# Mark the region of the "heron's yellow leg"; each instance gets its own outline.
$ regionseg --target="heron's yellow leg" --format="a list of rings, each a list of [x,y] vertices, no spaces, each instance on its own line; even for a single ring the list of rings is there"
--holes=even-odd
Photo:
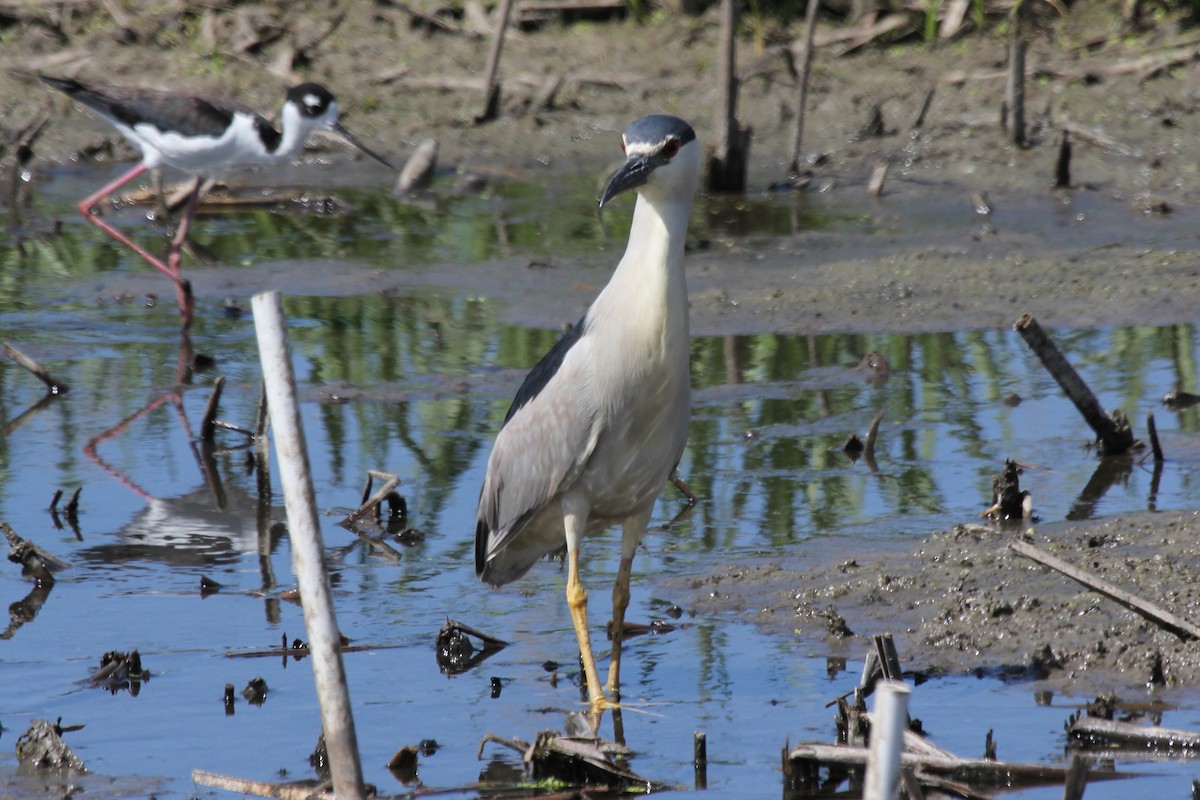
[[[619,678],[625,616],[630,600],[630,582],[632,563],[638,545],[649,521],[651,511],[649,509],[625,521],[622,527],[622,547],[618,573],[613,587],[612,648],[608,678],[606,689],[615,704],[620,702]]]
[[[632,562],[632,558],[623,558],[620,562],[618,574],[613,589],[612,647],[606,691],[616,703],[620,701],[619,676],[625,613],[630,600],[629,586]]]
[[[568,574],[566,597],[578,641],[579,648],[589,692],[589,700],[594,710],[602,709],[608,706],[608,702],[600,683],[591,645],[587,621],[587,593],[579,579],[578,563],[579,559],[578,549],[568,547]]]

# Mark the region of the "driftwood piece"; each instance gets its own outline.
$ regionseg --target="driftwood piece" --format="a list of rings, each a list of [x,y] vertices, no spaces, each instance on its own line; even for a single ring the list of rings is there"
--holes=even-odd
[[[1200,47],[1192,45],[1173,49],[1160,53],[1153,53],[1121,61],[1095,61],[1044,70],[1054,77],[1069,80],[1094,80],[1099,78],[1129,75],[1135,75],[1138,81],[1144,81],[1154,77],[1176,66],[1200,59]]]
[[[559,20],[566,22],[572,17],[586,17],[596,19],[614,17],[627,13],[629,7],[624,0],[525,0],[516,6],[516,21],[521,28]]]
[[[878,198],[882,195],[889,168],[889,162],[883,160],[874,167],[868,183],[867,191],[869,196]]]
[[[979,759],[950,758],[906,752],[900,754],[902,766],[913,768],[919,780],[929,776],[960,782],[969,786],[1023,786],[1061,784],[1066,780],[1068,769],[1044,764],[1027,764]],[[788,760],[807,762],[811,764],[847,767],[865,767],[869,749],[862,747],[816,743],[800,743],[788,753]],[[1089,771],[1088,779],[1097,780],[1127,777],[1113,772]],[[975,791],[967,796],[980,797]]]
[[[7,356],[36,377],[45,384],[50,393],[55,395],[66,393],[69,389],[69,385],[52,375],[37,362],[6,341],[3,345],[3,351]]]
[[[1200,758],[1200,732],[1142,725],[1136,723],[1090,716],[1079,716],[1067,726],[1068,746],[1082,750],[1109,752],[1115,750],[1137,754],[1143,757],[1150,755],[1175,758]]]
[[[1070,564],[1022,540],[1013,540],[1008,546],[1012,551],[1052,569],[1117,602],[1185,640],[1200,640],[1200,627],[1167,611],[1152,603]]]
[[[226,651],[225,658],[249,658],[278,657],[299,659],[310,654],[309,646],[297,638],[292,644],[263,650],[241,651]],[[368,652],[389,649],[398,649],[403,645],[353,645],[343,643],[339,648],[342,653]]]
[[[1014,324],[1014,328],[1039,358],[1096,434],[1104,454],[1121,454],[1126,452],[1135,444],[1132,429],[1128,427],[1127,420],[1123,426],[1116,413],[1109,415],[1104,413],[1096,397],[1031,314],[1025,313]]]
[[[438,146],[437,139],[427,138],[420,143],[406,162],[399,175],[393,190],[393,197],[402,197],[417,189],[426,188],[432,181],[434,172],[437,166]]]
[[[836,56],[844,56],[864,47],[879,39],[894,33],[898,37],[903,36],[917,29],[915,18],[905,14],[888,14],[872,24],[850,28],[844,28],[821,35],[816,35],[814,44],[817,48],[833,45],[840,45],[836,50]]]
[[[945,5],[939,29],[939,39],[944,40],[951,38],[960,30],[971,0],[949,0]]]
[[[229,776],[193,768],[191,777],[194,783],[227,791],[238,794],[287,800],[310,800],[315,796],[320,796],[320,784],[311,780],[289,783],[272,783]]]

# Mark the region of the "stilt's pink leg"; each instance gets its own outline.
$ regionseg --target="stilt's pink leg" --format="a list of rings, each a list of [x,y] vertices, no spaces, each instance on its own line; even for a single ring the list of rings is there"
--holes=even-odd
[[[142,248],[94,212],[97,203],[146,171],[145,164],[140,164],[80,202],[78,208],[86,220],[134,252],[149,264],[172,280],[175,285],[184,329],[188,329],[194,309],[194,303],[189,282],[182,279],[179,272],[177,247],[173,245],[171,253],[175,264],[169,265]],[[175,235],[180,248],[195,206],[200,186],[198,178],[189,205],[189,213],[185,218],[181,233]]]

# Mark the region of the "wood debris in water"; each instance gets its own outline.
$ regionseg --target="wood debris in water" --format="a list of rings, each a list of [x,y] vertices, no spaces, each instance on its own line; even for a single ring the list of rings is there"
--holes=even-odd
[[[37,585],[48,587],[53,585],[55,572],[70,567],[69,563],[57,558],[52,554],[22,537],[6,522],[0,522],[0,531],[5,535],[10,547],[8,560],[22,565],[22,575],[32,579]]]
[[[63,509],[63,516],[78,540],[82,538],[78,523],[79,501],[83,486],[75,488],[70,499]],[[60,488],[54,494],[49,509],[52,521],[56,529],[63,530],[64,526],[58,512],[58,504],[64,493]]]
[[[1136,443],[1132,430],[1124,413],[1119,408],[1110,414],[1105,414],[1094,394],[1031,314],[1025,313],[1014,324],[1014,328],[1040,360],[1096,434],[1103,454],[1116,455],[1128,452]]]
[[[62,733],[71,729],[61,726],[61,718],[53,723],[43,719],[34,718],[28,729],[19,738],[16,744],[16,754],[19,762],[28,767],[45,770],[65,770],[87,774],[88,770],[84,763],[62,739]]]
[[[1087,715],[1073,716],[1065,726],[1069,747],[1088,752],[1099,752],[1109,755],[1120,754],[1127,757],[1187,758],[1191,759],[1200,758],[1200,732],[1172,729],[1126,721],[1109,719]]]
[[[3,351],[12,360],[35,376],[44,384],[51,395],[60,395],[69,391],[69,385],[46,370],[43,366],[8,342],[3,342]]]
[[[605,787],[607,792],[652,792],[675,788],[643,777],[631,771],[625,762],[633,754],[625,745],[596,738],[563,735],[553,731],[542,731],[531,744],[517,738],[507,739],[491,734],[486,734],[480,742],[477,757],[482,758],[484,746],[489,742],[504,746],[520,754],[530,778],[535,781],[550,780],[559,781],[573,787]]]
[[[99,668],[88,677],[87,682],[92,685],[104,688],[113,694],[126,689],[131,695],[136,696],[140,693],[141,685],[150,680],[151,673],[142,666],[140,654],[136,649],[130,652],[112,651],[106,652],[101,658]]]
[[[980,517],[1001,520],[1029,520],[1033,519],[1032,496],[1028,491],[1020,489],[1020,468],[1015,461],[1007,458],[1003,470],[993,478],[993,488],[992,505],[980,513]]]
[[[865,698],[873,692],[878,677],[894,681],[901,675],[898,656],[891,635],[873,636],[874,648],[868,653],[861,683],[851,694],[836,698],[829,705],[837,705],[839,712],[836,718],[836,744],[809,742],[783,747],[782,756],[785,795],[792,797],[813,796],[828,797],[848,780],[851,787],[861,787],[868,761],[873,719],[867,712]],[[995,788],[1061,784],[1065,785],[1069,778],[1077,783],[1092,780],[1133,777],[1129,774],[1087,769],[1074,764],[1069,767],[1005,762],[997,759],[995,743],[990,730],[986,738],[984,758],[962,758],[928,741],[919,731],[920,722],[912,719],[903,734],[903,749],[900,755],[901,777],[910,797],[923,796],[926,791],[966,798],[987,798]]]
[[[435,639],[436,657],[439,668],[443,673],[451,675],[460,674],[473,668],[509,644],[504,641],[489,635],[463,623],[448,618],[439,631]]]

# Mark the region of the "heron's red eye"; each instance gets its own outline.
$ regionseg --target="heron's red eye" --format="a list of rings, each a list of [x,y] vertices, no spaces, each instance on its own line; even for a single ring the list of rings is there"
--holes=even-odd
[[[626,144],[624,138],[622,137],[620,145],[621,147],[622,152],[625,153],[626,151]]]
[[[680,143],[678,139],[670,139],[663,145],[662,154],[668,158],[670,158],[676,155],[680,147]]]

